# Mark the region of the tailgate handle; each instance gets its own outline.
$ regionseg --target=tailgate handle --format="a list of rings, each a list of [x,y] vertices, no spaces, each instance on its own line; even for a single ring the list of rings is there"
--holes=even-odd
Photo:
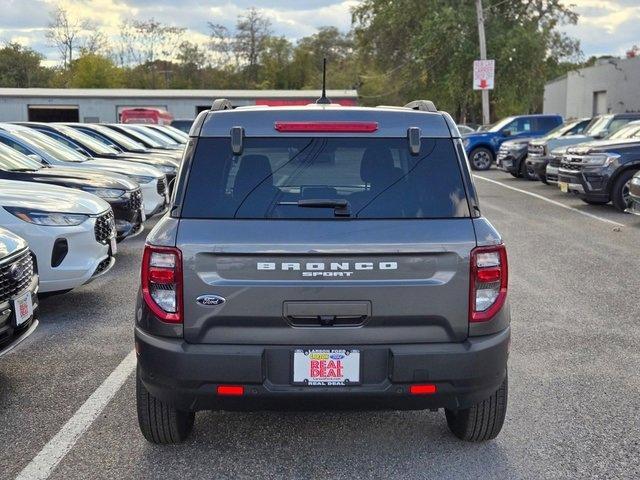
[[[371,303],[367,301],[304,302],[284,302],[284,316],[293,326],[352,326],[362,324],[371,314]]]

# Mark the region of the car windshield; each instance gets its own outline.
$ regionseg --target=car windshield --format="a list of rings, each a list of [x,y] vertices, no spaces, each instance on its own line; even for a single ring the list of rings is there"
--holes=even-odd
[[[113,156],[118,154],[118,151],[96,140],[90,136],[73,128],[61,125],[55,127],[61,133],[66,136],[67,136],[83,146],[95,152],[99,155],[104,155]]]
[[[35,171],[41,169],[42,165],[38,162],[19,152],[3,144],[0,144],[0,170],[11,171]]]
[[[25,141],[43,150],[49,155],[61,161],[78,163],[85,162],[87,158],[62,143],[55,140],[42,133],[32,129],[28,129],[24,129],[16,130],[11,132]]]
[[[135,130],[146,136],[151,138],[163,146],[176,146],[179,144],[172,139],[156,131],[146,127],[142,126],[134,125],[129,126]]]
[[[94,131],[112,141],[121,147],[129,151],[140,152],[146,152],[147,148],[141,143],[136,141],[117,131],[111,129],[102,125],[98,125],[96,124],[86,128]]]
[[[457,218],[470,216],[460,168],[453,142],[449,139],[423,139],[419,155],[409,154],[406,138],[298,138],[246,138],[242,156],[233,156],[229,138],[202,138],[199,142],[189,179],[182,214],[184,218],[299,219],[330,219],[345,216],[355,219]]]
[[[585,135],[595,137],[606,133],[608,126],[610,122],[613,117],[612,115],[602,115],[604,116],[595,117],[591,122],[584,132]]]
[[[501,130],[512,121],[513,121],[515,117],[508,117],[496,123],[487,130],[487,131],[492,132],[498,132]]]
[[[635,138],[640,137],[640,124],[633,123],[625,126],[614,132],[606,138],[608,139],[624,139]]]
[[[572,130],[577,125],[583,121],[581,120],[576,120],[574,121],[567,122],[558,126],[547,133],[541,140],[547,140],[556,138],[564,135],[568,132]]]
[[[128,133],[136,139],[145,145],[152,148],[162,148],[163,145],[150,137],[129,126],[118,125],[122,128]]]

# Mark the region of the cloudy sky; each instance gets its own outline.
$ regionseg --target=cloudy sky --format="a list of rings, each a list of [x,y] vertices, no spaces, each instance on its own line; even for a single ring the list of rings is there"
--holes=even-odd
[[[56,51],[47,45],[44,36],[44,31],[49,19],[49,12],[55,3],[61,3],[77,16],[88,18],[96,22],[107,32],[115,35],[122,20],[130,18],[145,19],[152,17],[167,23],[187,27],[192,40],[205,39],[207,22],[220,23],[232,29],[238,15],[249,7],[254,6],[262,10],[271,20],[274,32],[293,40],[314,33],[318,26],[332,25],[346,31],[350,25],[350,8],[357,4],[358,0],[208,0],[61,0],[0,0],[0,41],[15,41],[29,46],[45,54],[51,63],[57,60]],[[568,33],[580,40],[585,56],[605,54],[621,55],[634,44],[640,45],[640,0],[567,0],[581,16],[578,25],[564,28]]]

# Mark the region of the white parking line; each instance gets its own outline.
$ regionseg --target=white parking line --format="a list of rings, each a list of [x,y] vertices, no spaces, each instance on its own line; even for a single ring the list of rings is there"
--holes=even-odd
[[[78,409],[59,431],[18,475],[15,480],[42,480],[47,479],[55,468],[75,444],[80,437],[91,425],[104,409],[134,370],[136,365],[135,351],[131,351],[118,366]]]
[[[584,216],[610,224],[620,227],[627,227],[624,224],[595,215],[564,204],[560,202],[552,200],[541,195],[507,185],[501,182],[474,174],[474,178],[489,182],[514,191],[542,200],[562,208],[573,211]]]

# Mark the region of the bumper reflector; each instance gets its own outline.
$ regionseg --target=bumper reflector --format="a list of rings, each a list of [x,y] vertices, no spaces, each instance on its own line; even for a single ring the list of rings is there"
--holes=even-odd
[[[226,385],[219,385],[217,388],[217,394],[221,396],[242,396],[244,393],[244,386]]]
[[[437,392],[437,388],[435,384],[418,384],[414,385],[411,385],[408,392],[412,395],[423,395],[434,394]]]

